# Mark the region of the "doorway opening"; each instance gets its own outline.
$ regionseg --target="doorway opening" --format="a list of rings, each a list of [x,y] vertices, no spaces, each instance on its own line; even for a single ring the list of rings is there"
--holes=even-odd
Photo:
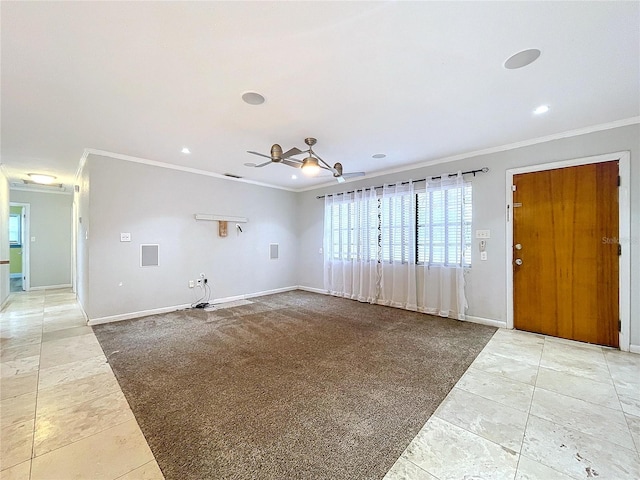
[[[30,291],[29,264],[29,248],[30,204],[24,203],[10,202],[9,231],[10,255],[10,292]]]

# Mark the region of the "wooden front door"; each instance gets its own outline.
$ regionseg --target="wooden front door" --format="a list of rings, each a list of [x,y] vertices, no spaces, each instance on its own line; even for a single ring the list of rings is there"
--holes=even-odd
[[[514,325],[517,329],[596,344],[618,347],[619,270],[618,209],[618,161],[607,162],[514,175],[513,209],[514,267]]]

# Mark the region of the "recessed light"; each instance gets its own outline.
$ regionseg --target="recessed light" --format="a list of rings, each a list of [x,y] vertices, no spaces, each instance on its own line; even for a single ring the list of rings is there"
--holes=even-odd
[[[504,67],[508,69],[518,69],[526,66],[532,63],[538,59],[541,53],[539,49],[529,49],[518,52],[507,59],[504,63]]]
[[[547,105],[541,105],[535,109],[533,113],[537,115],[542,114],[543,114],[549,111],[549,106]]]
[[[259,105],[265,102],[265,97],[260,94],[256,92],[250,91],[242,93],[242,97],[243,101],[248,104],[253,105]]]
[[[56,177],[50,175],[42,174],[29,173],[28,175],[30,176],[33,182],[47,185],[53,183],[56,178]]]
[[[291,174],[291,179],[295,180],[296,178],[297,180],[297,175],[293,174],[292,176]]]
[[[377,154],[372,155],[372,158],[381,159],[381,158],[385,158],[387,154],[379,153]]]
[[[185,154],[189,154],[191,153],[188,147],[184,147],[181,149],[181,153]]]

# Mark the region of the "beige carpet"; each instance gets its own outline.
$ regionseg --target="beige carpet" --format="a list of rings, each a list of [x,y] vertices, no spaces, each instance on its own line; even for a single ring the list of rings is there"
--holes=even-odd
[[[96,326],[94,330],[160,466],[167,479],[381,479],[494,333],[494,328],[300,291],[295,291],[253,299],[250,304],[208,312],[191,310]]]

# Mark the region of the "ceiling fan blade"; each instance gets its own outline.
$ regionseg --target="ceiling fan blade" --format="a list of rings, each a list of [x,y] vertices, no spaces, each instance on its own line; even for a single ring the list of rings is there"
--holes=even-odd
[[[299,162],[292,160],[283,159],[282,162],[283,163],[289,166],[296,168],[301,168],[302,164],[302,162]]]
[[[363,172],[349,172],[351,173],[346,173],[342,174],[342,177],[347,178],[345,179],[352,178],[363,176],[367,173]]]
[[[271,159],[272,158],[268,155],[267,155],[253,151],[248,151],[246,152],[252,154],[267,158]]]
[[[282,158],[285,159],[291,156],[297,155],[303,153],[305,153],[304,152],[296,147],[294,147],[285,152],[282,154]]]
[[[261,164],[249,163],[245,163],[244,165],[248,167],[253,167],[258,168],[263,167],[272,163],[272,161],[269,161]]]

